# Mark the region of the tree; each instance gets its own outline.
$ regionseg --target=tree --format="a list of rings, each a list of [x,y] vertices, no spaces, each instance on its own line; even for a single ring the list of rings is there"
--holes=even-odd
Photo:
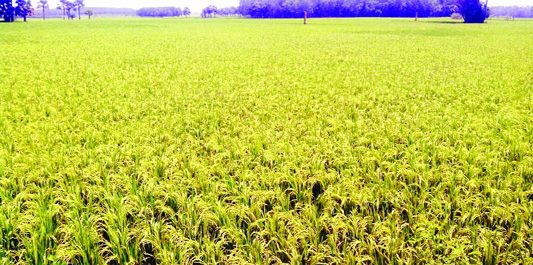
[[[30,1],[28,0],[16,0],[16,3],[17,5],[15,9],[15,15],[23,18],[25,22],[27,21],[27,17],[32,15],[33,13],[33,8]]]
[[[459,12],[464,18],[464,22],[467,23],[484,23],[485,20],[487,16],[486,10],[482,5],[479,0],[457,0],[456,4],[459,10]]]
[[[89,9],[90,10],[86,10],[85,13],[88,17],[90,20],[92,15],[93,15],[93,11]]]
[[[269,9],[270,9],[268,5],[264,3],[258,2],[256,2],[252,4],[251,10],[250,14],[251,12],[252,17],[256,17],[265,18],[269,17]],[[288,8],[284,9],[289,12],[290,12],[290,9]]]
[[[45,9],[49,9],[48,0],[39,0],[39,4],[38,4],[37,8],[42,8],[43,21],[44,19],[45,21]]]
[[[13,5],[12,0],[0,0],[0,17],[2,17],[3,18],[5,22],[13,22],[15,18],[15,9]]]
[[[84,5],[84,0],[75,0],[73,4],[76,9],[77,7],[78,14],[78,18],[81,19],[81,7],[85,6]]]
[[[209,17],[209,18],[215,16],[216,16],[218,10],[216,6],[212,5],[209,6],[203,9],[202,13],[202,17],[206,18]]]
[[[58,4],[57,8],[58,10],[62,10],[63,12],[63,20],[65,20],[66,12],[66,5],[67,1],[65,0],[60,0],[60,4]]]
[[[183,15],[187,17],[191,14],[191,12],[189,8],[187,7],[186,6],[183,10]]]
[[[70,12],[71,12],[72,9],[76,7],[75,4],[67,0],[60,0],[60,3],[56,9],[63,10],[63,21],[65,18],[65,16],[70,19],[72,19],[73,18]]]
[[[64,1],[65,3],[65,7],[67,14],[67,18],[69,19],[73,19],[75,16],[71,14],[71,10],[76,8],[75,4],[72,2],[68,1]]]

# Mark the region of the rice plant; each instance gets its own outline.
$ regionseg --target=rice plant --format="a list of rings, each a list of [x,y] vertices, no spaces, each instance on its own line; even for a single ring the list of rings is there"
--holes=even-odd
[[[481,25],[450,24],[440,19],[311,19],[305,27],[299,20],[193,19],[142,19],[126,18],[71,21],[32,21],[28,23],[0,24],[0,232],[0,263],[5,264],[411,264],[439,263],[533,264],[533,60],[533,21],[494,21]]]

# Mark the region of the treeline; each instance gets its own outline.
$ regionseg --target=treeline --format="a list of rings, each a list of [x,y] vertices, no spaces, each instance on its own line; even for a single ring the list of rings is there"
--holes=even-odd
[[[185,7],[183,10],[179,7],[146,7],[139,9],[136,13],[137,15],[143,17],[170,17],[189,16],[191,12],[189,8]]]
[[[145,17],[170,17],[189,16],[191,13],[190,9],[186,7],[182,10],[181,8],[177,7],[148,7],[139,9],[136,13],[138,16]],[[210,5],[202,10],[201,16],[205,18],[209,18],[218,15],[225,16],[229,16],[238,15],[238,11],[237,7],[232,7],[220,8],[220,9],[213,5]]]
[[[494,7],[490,7],[490,15],[493,16],[510,16],[516,18],[533,18],[533,6],[498,6]]]
[[[217,15],[224,16],[234,16],[239,15],[239,13],[237,7],[232,7],[218,8],[214,5],[210,5],[203,9],[201,15],[204,18],[209,18],[213,17]]]
[[[102,16],[136,16],[136,10],[129,8],[119,8],[97,7],[82,7],[80,12],[84,15],[87,10],[91,10],[95,15]],[[52,8],[44,10],[46,17],[53,18],[59,18],[63,16],[63,11],[59,9]],[[43,10],[39,8],[35,10],[33,17],[41,18]]]
[[[234,16],[239,15],[238,10],[236,7],[230,7],[220,8],[220,9],[213,5],[210,5],[202,10],[201,16],[204,18],[209,18],[213,17],[217,15],[224,16]]]
[[[223,16],[234,16],[239,15],[238,8],[236,7],[226,7],[224,8],[220,8],[217,10],[217,14]]]
[[[85,7],[84,0],[59,0],[58,6],[50,6],[48,0],[40,0],[36,2],[37,6],[33,6],[31,0],[0,0],[0,17],[3,21],[8,22],[14,21],[16,17],[21,17],[26,21],[26,17],[49,18],[55,18],[72,19],[77,18],[81,19],[82,14],[86,15],[90,18],[95,14],[102,16],[127,15],[135,15],[135,10],[128,8],[119,8],[97,7],[91,8]]]
[[[303,12],[307,12],[309,16],[316,17],[413,17],[417,15],[420,17],[437,17],[448,16],[457,11],[457,7],[445,0],[241,0],[239,10],[242,15],[257,18],[297,18],[302,17]]]

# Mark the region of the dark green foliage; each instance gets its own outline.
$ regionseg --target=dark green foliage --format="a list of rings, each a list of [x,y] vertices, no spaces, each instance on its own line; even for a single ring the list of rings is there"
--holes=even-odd
[[[4,22],[13,22],[15,18],[15,8],[13,5],[12,0],[0,0],[0,18],[3,18]]]
[[[17,5],[16,10],[16,15],[21,17],[26,21],[28,16],[34,15],[33,14],[33,8],[30,1],[28,0],[16,0]]]
[[[485,7],[480,3],[480,0],[458,0],[457,2],[457,6],[459,10],[459,11],[463,17],[465,23],[482,23],[486,20],[487,15],[485,11]]]
[[[28,16],[31,16],[33,13],[33,8],[30,1],[26,0],[16,0],[15,5],[13,5],[13,0],[0,0],[0,18],[3,18],[4,22],[13,22],[15,19],[15,17],[21,17],[26,21]]]
[[[239,10],[241,14],[255,18],[301,18],[306,11],[309,16],[316,17],[421,17],[449,16],[455,11],[459,11],[464,18],[466,23],[478,23],[483,22],[486,16],[485,10],[478,0],[444,0],[440,1],[428,0],[376,0],[372,1],[364,0],[334,0],[330,1],[312,0],[299,1],[293,0],[283,0],[279,1],[269,0],[241,0]]]

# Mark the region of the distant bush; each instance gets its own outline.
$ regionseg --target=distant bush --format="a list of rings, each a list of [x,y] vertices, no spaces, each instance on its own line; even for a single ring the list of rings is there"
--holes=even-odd
[[[463,16],[461,14],[457,13],[453,13],[451,16],[452,19],[458,20],[462,20],[463,18]]]
[[[507,15],[508,16],[504,16],[504,19],[507,21],[513,20],[514,22],[514,17]]]

